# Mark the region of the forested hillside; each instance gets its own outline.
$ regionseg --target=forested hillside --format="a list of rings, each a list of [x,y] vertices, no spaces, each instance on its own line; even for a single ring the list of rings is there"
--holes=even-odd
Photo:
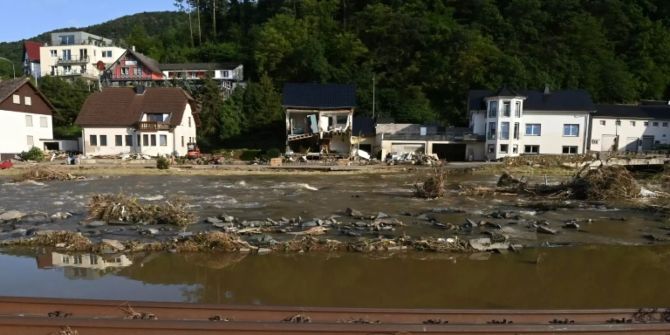
[[[257,85],[256,90],[269,103],[278,98],[260,87],[273,87],[276,94],[284,82],[294,81],[355,83],[358,89],[359,113],[371,114],[373,75],[376,83],[377,111],[381,116],[409,122],[437,122],[460,125],[465,123],[465,101],[468,88],[496,88],[503,84],[520,89],[542,88],[547,84],[553,89],[586,88],[597,102],[633,102],[639,99],[667,99],[670,74],[670,2],[663,0],[281,0],[238,1],[234,0],[177,0],[175,9],[180,13],[144,13],[82,29],[115,38],[163,62],[204,61],[240,61],[245,63],[245,77]],[[260,105],[250,108],[248,100],[239,97],[224,108],[213,106],[211,120],[244,131],[264,123],[251,123],[267,117],[280,118],[280,113],[259,111],[260,115],[248,115]],[[0,56],[14,57],[5,44],[0,44]],[[220,136],[224,140],[239,131]]]

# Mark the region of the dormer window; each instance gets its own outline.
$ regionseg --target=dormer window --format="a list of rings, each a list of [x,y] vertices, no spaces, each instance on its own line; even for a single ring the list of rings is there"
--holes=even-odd
[[[510,117],[511,115],[511,102],[509,101],[504,101],[503,104],[503,116],[506,117]]]
[[[493,118],[497,116],[497,112],[498,102],[496,101],[493,101],[489,102],[489,109],[488,116],[489,118]]]

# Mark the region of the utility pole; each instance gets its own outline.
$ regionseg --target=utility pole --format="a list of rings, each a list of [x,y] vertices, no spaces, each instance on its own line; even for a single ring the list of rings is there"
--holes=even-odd
[[[376,101],[375,82],[375,75],[373,72],[372,83],[372,93],[373,97],[372,106],[372,117],[374,120],[375,116],[375,110],[376,104],[375,99]]]

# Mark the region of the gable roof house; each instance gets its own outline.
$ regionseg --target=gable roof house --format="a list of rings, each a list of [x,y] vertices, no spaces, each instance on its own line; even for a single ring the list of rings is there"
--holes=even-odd
[[[653,150],[660,145],[670,145],[670,106],[667,101],[644,101],[637,105],[608,105],[602,104],[596,106],[597,111],[593,115],[591,134],[590,149],[597,152],[612,151],[642,152]]]
[[[288,83],[283,86],[282,104],[286,112],[287,152],[317,152],[328,154],[332,153],[345,157],[349,157],[352,147],[352,135],[353,115],[356,104],[355,86],[344,84],[320,84]]]
[[[519,92],[504,87],[497,91],[475,90],[469,91],[468,102],[471,130],[476,134],[485,136],[485,157],[491,160],[528,154],[584,154],[588,147],[590,116],[596,109],[588,92],[584,90],[564,90],[552,92],[547,88],[543,91],[528,90]]]
[[[133,48],[127,49],[117,60],[107,66],[101,76],[101,82],[106,86],[122,86],[137,85],[152,86],[152,82],[164,80],[163,72],[161,72],[159,63],[155,60],[143,54],[138,52]]]
[[[40,78],[41,74],[40,67],[40,48],[43,44],[39,42],[31,41],[24,41],[23,57],[23,61],[24,73],[29,76],[33,76],[35,79]]]
[[[44,142],[53,138],[53,126],[52,117],[55,109],[45,96],[35,87],[29,79],[24,77],[0,82],[0,153],[4,159],[30,149],[34,146],[44,150]]]
[[[89,96],[83,105],[75,123],[82,127],[83,153],[88,156],[105,155],[115,155],[135,153],[153,156],[164,155],[186,156],[187,144],[196,142],[196,129],[199,124],[198,112],[196,102],[187,92],[180,88],[151,87],[138,86],[134,88],[128,87],[108,87]]]

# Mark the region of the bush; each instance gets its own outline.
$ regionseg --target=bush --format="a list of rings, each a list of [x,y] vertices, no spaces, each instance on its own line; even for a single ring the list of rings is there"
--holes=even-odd
[[[416,197],[433,199],[434,198],[438,198],[444,196],[446,193],[445,185],[446,179],[446,171],[435,168],[429,176],[421,184],[417,183],[414,186],[414,194]]]
[[[169,159],[163,156],[158,156],[156,161],[158,170],[159,169],[168,169],[170,165],[170,163]]]
[[[260,157],[261,151],[262,150],[250,149],[246,149],[245,151],[244,149],[240,155],[240,160],[247,161],[251,161],[255,159]]]
[[[275,148],[272,148],[266,151],[266,156],[269,158],[276,158],[281,156],[281,152],[279,149]]]
[[[39,161],[37,162],[44,160],[44,152],[40,149],[36,147],[32,147],[28,152],[21,152],[19,155],[20,158],[25,161],[29,160],[32,161]]]

